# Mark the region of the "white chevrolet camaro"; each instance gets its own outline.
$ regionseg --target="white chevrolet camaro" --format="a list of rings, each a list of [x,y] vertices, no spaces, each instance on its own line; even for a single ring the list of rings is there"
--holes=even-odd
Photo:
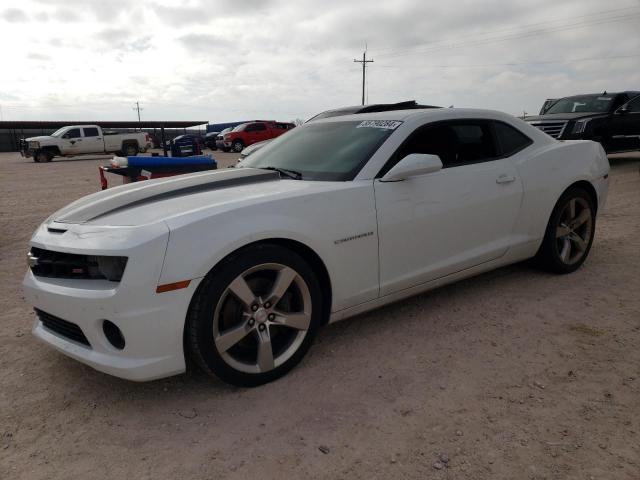
[[[24,291],[37,313],[33,334],[60,351],[103,372],[140,382],[185,372],[187,356],[206,371],[236,385],[253,386],[281,377],[302,359],[321,326],[460,279],[533,257],[541,266],[558,273],[571,273],[585,261],[593,240],[597,212],[601,210],[607,196],[609,164],[601,145],[588,141],[557,141],[519,119],[499,112],[461,109],[433,109],[384,112],[331,118],[300,126],[244,160],[239,167],[130,184],[89,195],[52,214],[31,238]]]

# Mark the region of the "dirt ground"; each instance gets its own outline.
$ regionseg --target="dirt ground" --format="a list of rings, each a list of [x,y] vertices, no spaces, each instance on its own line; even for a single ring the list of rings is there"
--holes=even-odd
[[[479,276],[325,328],[305,360],[284,379],[256,389],[235,389],[196,372],[144,384],[133,383],[107,376],[64,356],[36,341],[29,332],[35,317],[20,293],[28,239],[37,225],[58,208],[83,195],[99,189],[97,166],[106,160],[61,160],[38,165],[15,154],[1,153],[0,158],[0,279],[3,293],[0,306],[0,479],[130,478],[135,479],[363,478],[482,479],[640,479],[640,155],[613,155],[609,201],[599,219],[594,247],[584,267],[570,276],[552,276],[520,264]],[[231,154],[216,154],[223,165],[237,158]]]

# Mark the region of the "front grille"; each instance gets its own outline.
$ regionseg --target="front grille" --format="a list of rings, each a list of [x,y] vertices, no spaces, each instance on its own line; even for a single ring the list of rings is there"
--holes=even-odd
[[[45,328],[66,338],[82,344],[91,347],[90,343],[78,325],[59,318],[38,309],[34,309],[39,319]]]
[[[560,138],[565,129],[568,121],[534,121],[529,123],[554,138]]]
[[[100,257],[59,252],[33,247],[30,252],[29,256],[30,268],[34,275],[41,277],[75,279],[106,279],[114,281],[120,281],[121,273],[116,272],[115,274],[107,273],[108,277],[104,274],[104,270],[99,264],[100,260],[107,257]],[[119,262],[121,269],[122,273],[127,261],[127,257],[109,257],[112,261]]]

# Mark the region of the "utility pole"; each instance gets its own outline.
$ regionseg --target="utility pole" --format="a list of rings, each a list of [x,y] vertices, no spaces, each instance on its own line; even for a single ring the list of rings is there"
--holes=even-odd
[[[365,103],[365,88],[366,68],[366,64],[369,63],[373,63],[374,61],[373,59],[369,60],[366,59],[366,48],[363,54],[362,60],[360,60],[354,59],[354,62],[363,64],[362,65],[362,105],[366,104]]]
[[[133,109],[133,110],[137,110],[138,119],[139,123],[141,121],[140,112],[144,108],[141,108],[138,101],[137,100],[135,108],[134,106]]]

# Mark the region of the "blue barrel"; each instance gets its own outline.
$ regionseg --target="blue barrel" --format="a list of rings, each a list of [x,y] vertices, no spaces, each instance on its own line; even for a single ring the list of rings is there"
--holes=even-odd
[[[210,164],[217,165],[217,162],[209,155],[199,155],[201,156],[179,157],[145,156],[131,156],[127,157],[129,167],[153,168],[154,167],[183,166],[186,165],[208,165]]]

